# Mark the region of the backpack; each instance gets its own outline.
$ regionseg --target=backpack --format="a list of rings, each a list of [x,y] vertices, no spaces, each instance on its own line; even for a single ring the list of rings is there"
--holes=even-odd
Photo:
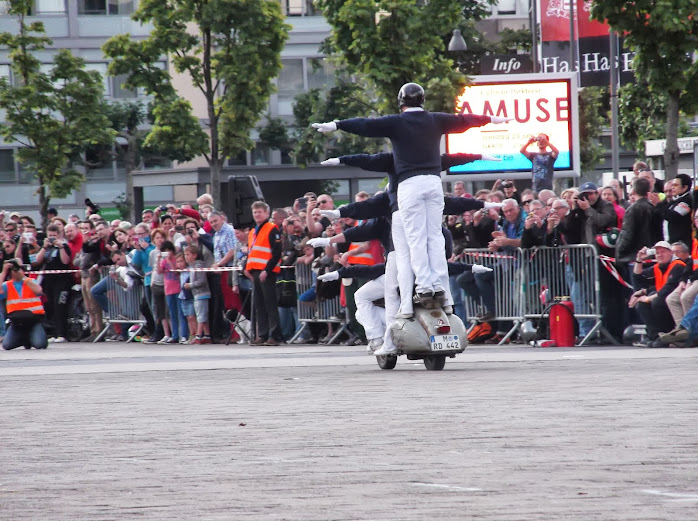
[[[469,331],[467,337],[469,343],[482,343],[494,336],[491,324],[488,322],[479,322],[474,325]]]

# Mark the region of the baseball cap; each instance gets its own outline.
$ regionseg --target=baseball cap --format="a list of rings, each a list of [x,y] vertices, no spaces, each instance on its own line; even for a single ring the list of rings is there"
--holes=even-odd
[[[9,215],[10,218],[17,217],[21,217],[22,214],[19,212],[14,211],[16,212],[11,212]]]
[[[653,248],[664,248],[670,250],[671,250],[671,246],[669,242],[665,241],[658,241],[658,242],[654,244]]]
[[[594,183],[590,182],[585,182],[587,183],[582,184],[580,188],[579,189],[579,193],[590,192],[594,192],[598,190],[598,188]]]

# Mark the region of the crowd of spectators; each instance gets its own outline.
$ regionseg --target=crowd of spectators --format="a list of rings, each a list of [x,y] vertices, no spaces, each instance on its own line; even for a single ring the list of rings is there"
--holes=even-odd
[[[337,339],[348,346],[367,342],[363,328],[356,320],[353,294],[361,285],[361,279],[338,281],[336,285],[317,283],[317,275],[346,266],[384,263],[384,251],[378,240],[355,244],[345,242],[315,249],[307,243],[310,238],[331,237],[361,223],[348,218],[331,220],[320,212],[336,208],[331,195],[309,192],[294,200],[291,206],[271,210],[263,203],[252,205],[256,221],[249,228],[235,228],[206,193],[195,204],[172,204],[144,211],[138,223],[115,220],[107,223],[91,204],[83,215],[60,215],[53,209],[44,232],[29,216],[2,212],[3,260],[15,259],[32,269],[27,272],[43,286],[49,342],[65,342],[72,307],[67,304],[76,292],[82,296],[90,328],[80,340],[126,340],[129,324],[113,324],[105,336],[105,322],[120,302],[114,295],[114,284],[129,292],[134,286],[144,288],[140,310],[146,323],[138,338],[144,343],[189,344],[231,341],[277,345],[294,337],[298,343],[328,342],[335,334],[332,321],[314,323],[301,329],[297,313],[298,304],[314,306],[318,301],[341,296],[349,331]],[[603,326],[620,341],[628,323],[644,323],[648,329],[645,345],[657,347],[681,341],[691,343],[693,336],[690,320],[698,285],[693,283],[693,263],[698,259],[698,248],[693,235],[691,178],[682,174],[661,184],[645,164],[638,162],[628,187],[616,180],[601,188],[589,182],[556,193],[549,189],[518,191],[514,180],[498,180],[492,188],[467,194],[463,182],[452,185],[452,195],[500,203],[502,207],[469,211],[443,220],[453,239],[453,262],[461,259],[465,248],[485,248],[500,253],[511,249],[591,244],[598,252],[615,259],[616,276],[610,270],[598,269]],[[480,322],[496,318],[492,273],[465,273],[451,280],[456,312],[462,319],[477,318]],[[298,296],[295,283],[296,264],[310,267],[312,289]],[[485,311],[478,317],[465,317],[464,295],[481,302]],[[594,322],[587,319],[579,320],[579,337],[588,334]],[[257,328],[243,330],[239,323],[256,315]],[[31,275],[31,271],[66,270],[65,273]],[[198,271],[201,268],[240,268],[227,271]],[[372,196],[364,191],[356,195],[356,202]],[[253,287],[257,288],[255,303],[249,298]],[[618,277],[634,287],[631,290],[620,284]]]

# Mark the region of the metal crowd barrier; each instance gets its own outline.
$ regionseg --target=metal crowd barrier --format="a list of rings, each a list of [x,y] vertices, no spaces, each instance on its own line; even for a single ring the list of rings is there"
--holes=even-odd
[[[348,321],[347,310],[341,306],[339,296],[328,299],[320,299],[316,293],[315,298],[309,302],[300,300],[302,295],[316,286],[316,276],[310,264],[296,264],[295,269],[295,275],[298,300],[297,307],[298,319],[301,325],[288,343],[295,341],[307,329],[309,324],[316,323],[335,324],[339,326],[327,344],[335,343],[341,334],[348,331]]]
[[[507,341],[526,319],[542,318],[547,305],[557,297],[568,297],[573,301],[575,317],[579,320],[594,321],[589,332],[579,345],[584,345],[598,332],[613,342],[613,338],[602,325],[598,270],[599,262],[597,249],[591,245],[569,245],[554,248],[544,247],[523,250],[517,249],[500,252],[492,252],[487,249],[466,249],[463,253],[463,262],[483,265],[493,269],[492,273],[465,275],[472,278],[472,288],[476,295],[472,295],[465,291],[464,303],[467,315],[473,326],[477,321],[475,317],[486,310],[481,297],[484,290],[494,288],[494,316],[489,320],[512,322],[500,345]]]
[[[140,306],[144,293],[144,287],[141,280],[135,280],[131,288],[126,289],[118,285],[115,280],[110,277],[110,271],[108,267],[100,271],[102,278],[107,280],[107,290],[106,294],[108,304],[107,309],[103,316],[105,327],[99,334],[95,341],[96,342],[104,336],[112,324],[137,325],[137,329],[133,332],[127,332],[127,342],[131,342],[138,335],[145,325],[146,321],[140,311]]]
[[[568,245],[554,248],[541,247],[523,251],[527,257],[524,296],[525,308],[524,319],[541,318],[545,307],[559,297],[569,297],[574,305],[574,314],[577,319],[593,321],[591,328],[579,345],[584,345],[598,332],[614,342],[613,338],[603,326],[601,320],[601,306],[598,270],[599,266],[598,253],[593,245]]]
[[[475,317],[484,313],[486,309],[482,296],[492,290],[494,294],[494,316],[491,320],[503,321],[499,326],[509,328],[499,345],[505,343],[518,329],[523,321],[524,311],[523,291],[524,285],[523,273],[521,268],[524,255],[523,250],[519,248],[500,252],[493,252],[488,249],[467,249],[463,251],[463,262],[482,265],[492,268],[492,272],[468,275],[469,271],[464,274],[466,278],[473,277],[470,281],[470,287],[478,294],[472,295],[465,291],[464,303],[467,316],[474,326],[476,321]],[[511,325],[505,324],[510,321]]]

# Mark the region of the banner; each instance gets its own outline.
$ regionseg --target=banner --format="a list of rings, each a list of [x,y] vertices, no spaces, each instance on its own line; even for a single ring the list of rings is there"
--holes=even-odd
[[[541,34],[541,45],[542,49],[540,69],[541,73],[572,72],[579,70],[580,86],[608,86],[610,81],[610,52],[609,29],[607,24],[590,19],[591,0],[575,0],[574,25],[575,63],[570,67],[570,0],[540,0]],[[634,53],[623,49],[622,37],[619,42],[620,50],[618,63],[621,85],[633,80],[632,60]]]

